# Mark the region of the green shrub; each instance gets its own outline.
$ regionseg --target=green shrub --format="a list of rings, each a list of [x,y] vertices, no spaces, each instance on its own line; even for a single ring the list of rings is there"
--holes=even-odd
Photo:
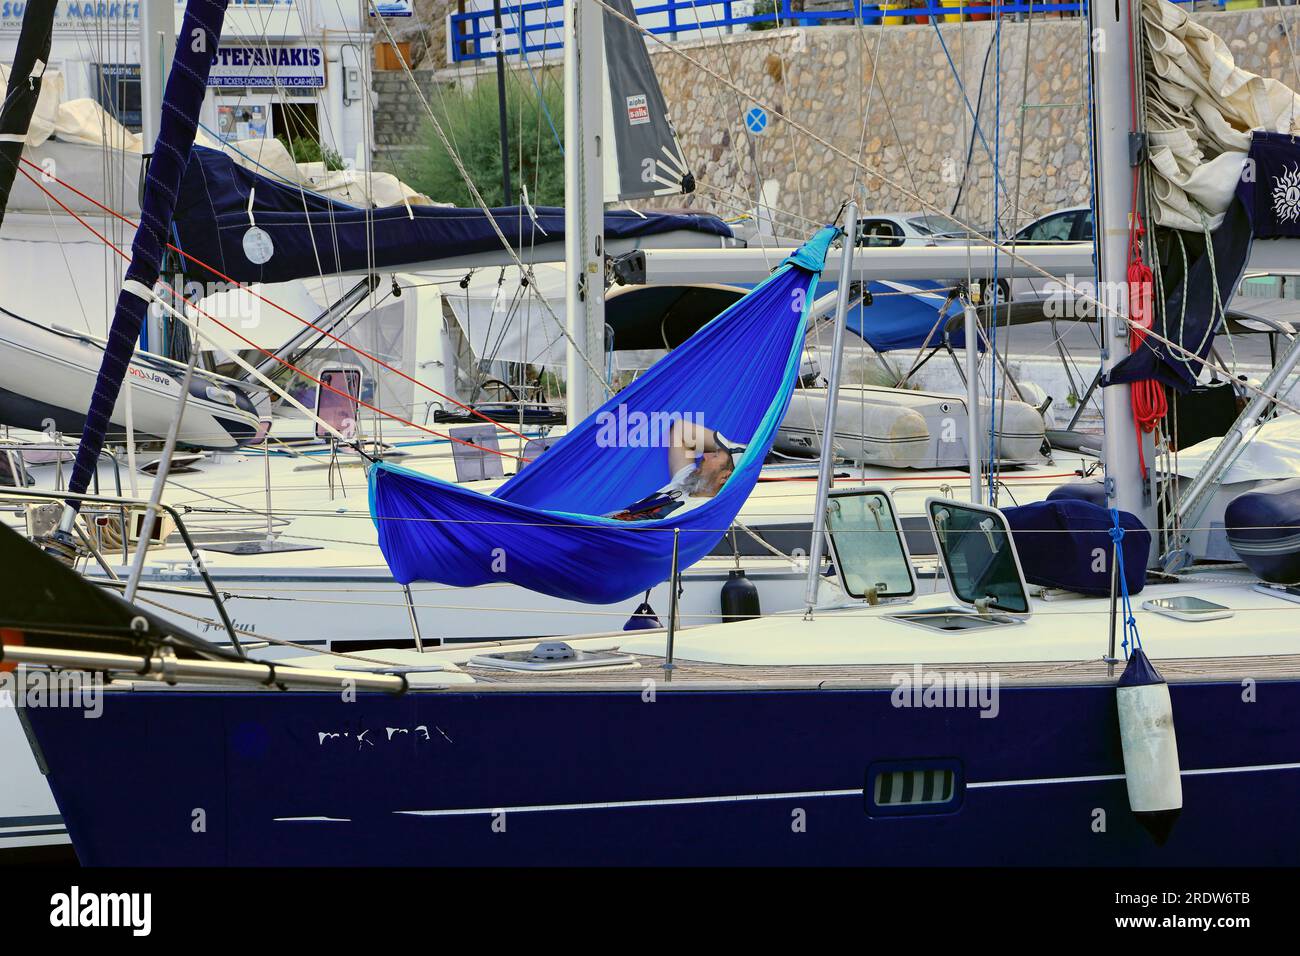
[[[564,201],[563,153],[540,102],[544,103],[557,132],[563,133],[563,93],[557,76],[535,73],[542,92],[542,101],[527,71],[517,71],[507,77],[507,109],[512,197],[502,196],[498,98],[495,76],[485,75],[469,89],[460,87],[434,92],[429,100],[434,112],[488,206],[514,205],[520,200],[520,185],[526,186],[533,205],[562,205]],[[436,201],[471,207],[476,204],[465,181],[440,142],[431,123],[426,121],[419,146],[406,161],[403,177],[409,185]]]
[[[296,163],[302,163],[323,162],[328,171],[338,171],[344,169],[344,165],[341,155],[335,150],[329,147],[324,147],[316,140],[304,137],[296,137],[291,139],[283,134],[277,137],[290,153]]]
[[[777,13],[780,9],[779,0],[755,0],[751,14],[755,16]],[[750,31],[759,31],[776,29],[778,25],[777,19],[749,23]]]

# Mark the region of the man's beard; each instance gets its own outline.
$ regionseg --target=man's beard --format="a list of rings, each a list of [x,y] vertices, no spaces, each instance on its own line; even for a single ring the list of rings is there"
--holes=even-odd
[[[708,497],[713,495],[712,487],[713,483],[712,479],[704,474],[698,465],[686,478],[682,484],[683,493],[687,497]]]

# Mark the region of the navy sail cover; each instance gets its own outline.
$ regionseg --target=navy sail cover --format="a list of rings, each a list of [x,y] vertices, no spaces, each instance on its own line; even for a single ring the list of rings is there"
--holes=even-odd
[[[434,581],[458,587],[507,582],[557,597],[589,603],[610,603],[626,599],[668,579],[677,529],[682,569],[708,554],[729,528],[755,484],[797,382],[807,318],[828,247],[839,231],[827,226],[787,260],[774,274],[695,334],[489,495],[382,461],[370,470],[370,504],[382,552],[397,582]],[[691,508],[652,520],[624,521],[604,516],[623,509],[662,488],[671,478],[667,445],[654,438],[654,423],[675,415],[703,425],[746,447],[719,493]],[[612,422],[643,423],[616,435],[610,430]]]
[[[1255,239],[1300,238],[1300,146],[1291,134],[1261,131],[1252,133],[1252,142],[1245,173],[1238,182],[1236,197],[1242,204]]]
[[[544,243],[564,242],[564,210],[560,207],[504,207],[491,210],[413,205],[368,209],[341,203],[240,166],[221,151],[195,146],[184,176],[174,219],[182,252],[240,282],[279,282],[328,274],[392,268],[445,258],[502,251],[492,219],[514,248],[525,250]],[[675,230],[689,230],[707,236],[731,238],[732,229],[714,215],[637,212],[624,209],[605,212],[605,240],[636,239]],[[248,259],[243,239],[254,225],[271,238],[271,256],[261,265]],[[189,268],[204,282],[203,270],[190,261]]]
[[[45,64],[49,61],[52,42],[53,23],[56,10],[55,0],[28,0],[22,20],[22,26],[16,49],[13,55],[5,97],[0,107],[0,224],[4,218],[9,197],[29,129],[40,95]],[[6,16],[10,8],[5,5]]]
[[[1208,356],[1224,318],[1215,301],[1225,307],[1236,292],[1254,241],[1300,237],[1300,146],[1289,133],[1253,131],[1250,150],[1234,195],[1220,226],[1208,236],[1163,229],[1159,245],[1165,298],[1164,321],[1157,315],[1156,331],[1202,358]],[[1149,337],[1142,347],[1115,366],[1106,385],[1153,379],[1184,393],[1193,387],[1203,365]]]

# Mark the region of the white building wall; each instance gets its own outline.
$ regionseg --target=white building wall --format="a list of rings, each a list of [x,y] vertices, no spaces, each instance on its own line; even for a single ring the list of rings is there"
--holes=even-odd
[[[222,107],[255,113],[258,106],[265,117],[268,137],[275,135],[272,107],[279,102],[315,107],[321,141],[349,161],[367,165],[374,144],[365,112],[369,108],[371,27],[364,13],[366,0],[231,0],[223,32],[222,49],[246,51],[269,51],[275,61],[286,56],[305,59],[319,49],[323,86],[288,88],[291,83],[302,81],[310,69],[291,65],[271,67],[271,82],[210,89],[200,119],[209,130],[218,131]],[[100,64],[140,67],[140,0],[60,0],[49,67],[65,75],[67,98],[100,98]],[[26,4],[23,0],[0,0],[0,62],[12,62]],[[229,52],[214,68],[214,74],[233,84],[245,69],[245,76],[266,75],[267,67],[237,62],[250,56],[244,52],[232,56]],[[183,16],[184,2],[174,2],[178,27]]]

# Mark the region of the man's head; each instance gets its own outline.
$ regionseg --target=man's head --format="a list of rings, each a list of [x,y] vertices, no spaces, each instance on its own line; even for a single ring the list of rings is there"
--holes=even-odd
[[[703,453],[694,471],[688,480],[688,495],[695,497],[713,497],[719,492],[734,470],[733,454],[728,450],[724,449],[716,451]]]

